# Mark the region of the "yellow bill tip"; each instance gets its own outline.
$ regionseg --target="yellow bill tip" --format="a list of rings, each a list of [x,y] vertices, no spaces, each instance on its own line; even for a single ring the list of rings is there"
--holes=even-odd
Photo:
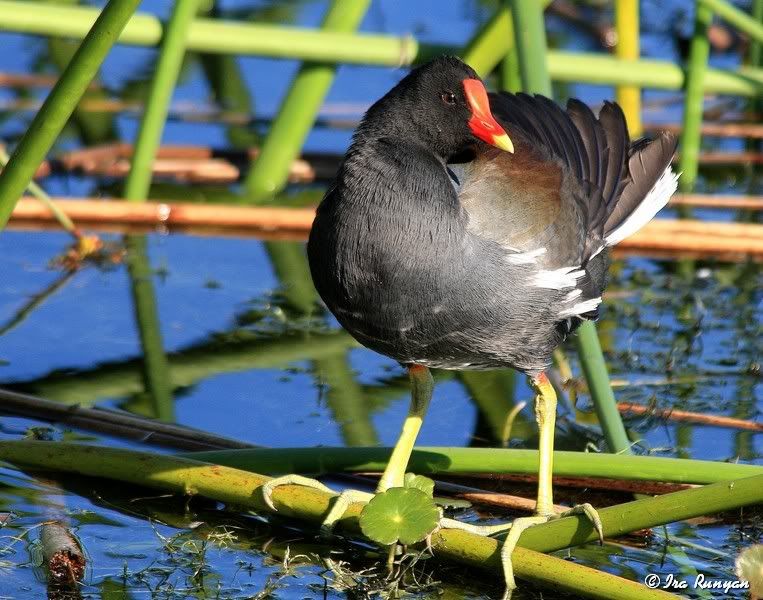
[[[512,142],[508,135],[505,133],[501,135],[494,135],[492,138],[492,145],[500,149],[508,152],[514,154],[514,147]]]

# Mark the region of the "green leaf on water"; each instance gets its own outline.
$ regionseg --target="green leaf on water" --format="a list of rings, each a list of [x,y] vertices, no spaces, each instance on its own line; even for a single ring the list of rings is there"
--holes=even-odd
[[[399,542],[403,544],[412,544],[422,541],[435,530],[439,521],[440,513],[432,498],[418,488],[392,488],[384,492],[376,495],[362,510],[359,521],[362,532],[368,538],[381,545],[389,545]]]
[[[404,477],[404,488],[419,489],[430,497],[433,497],[434,489],[434,481],[424,476],[411,473],[407,473]]]

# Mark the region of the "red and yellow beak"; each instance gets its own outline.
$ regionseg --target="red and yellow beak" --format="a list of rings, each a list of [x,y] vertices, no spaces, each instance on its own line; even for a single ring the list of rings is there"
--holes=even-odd
[[[468,122],[469,127],[474,135],[487,143],[510,153],[514,152],[513,143],[504,129],[497,123],[490,110],[487,92],[482,82],[478,79],[464,79],[463,85],[467,102],[472,112],[472,116]]]

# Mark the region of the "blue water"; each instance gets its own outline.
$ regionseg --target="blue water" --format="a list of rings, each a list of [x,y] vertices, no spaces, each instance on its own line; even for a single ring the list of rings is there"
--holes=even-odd
[[[347,342],[333,350],[309,345],[310,336],[340,332],[309,294],[300,296],[299,278],[278,280],[271,253],[287,251],[250,238],[155,233],[148,235],[148,252],[163,338],[175,386],[172,406],[157,407],[144,391],[140,376],[141,350],[125,266],[81,269],[0,338],[0,384],[66,403],[119,408],[154,417],[162,411],[181,423],[255,444],[273,447],[393,443],[407,408],[405,386],[389,387],[403,372],[393,361]],[[367,574],[351,593],[322,561],[331,548],[293,531],[273,530],[252,519],[244,521],[150,492],[136,494],[101,481],[37,479],[6,467],[0,471],[0,512],[13,511],[17,517],[0,532],[0,598],[40,598],[46,585],[35,565],[37,526],[53,510],[67,514],[88,553],[90,567],[82,593],[86,598],[248,598],[268,588],[276,598],[358,597],[380,583]],[[619,400],[759,420],[763,399],[761,376],[761,276],[757,266],[706,262],[688,279],[677,275],[675,262],[632,257],[615,264],[600,328],[613,378],[633,383],[615,390]],[[753,515],[741,528],[736,521],[670,526],[668,541],[659,530],[646,549],[585,547],[571,552],[575,560],[638,580],[650,572],[678,573],[683,563],[716,577],[730,577],[738,549],[761,539],[760,519]],[[70,243],[65,234],[11,230],[0,235],[0,330],[34,296],[63,277],[49,262]],[[761,464],[761,435],[638,417],[626,421],[638,452]],[[460,45],[490,13],[489,3],[427,1],[405,7],[389,0],[373,3],[361,29],[416,36],[427,41]],[[489,418],[461,380],[446,375],[439,383],[418,442],[422,445],[498,444]],[[325,107],[350,104],[347,115],[354,118],[401,77],[402,69],[341,67]],[[243,57],[236,59],[259,117],[272,117],[295,71],[294,62]],[[150,72],[154,51],[120,46],[112,52],[102,70],[101,83],[118,95],[126,85]],[[32,72],[46,61],[46,44],[37,38],[1,33],[0,72]],[[476,583],[458,569],[435,572],[438,584],[421,592],[420,597],[492,597],[500,590],[497,582]],[[590,418],[561,403],[558,446],[582,451],[590,440],[601,450],[607,449]],[[225,147],[229,140],[224,126],[170,121],[163,141]],[[644,54],[675,60],[676,47],[653,3],[644,3]],[[211,93],[198,60],[190,57],[173,100],[206,103]],[[77,176],[56,176],[42,182],[51,195],[99,195],[110,183]],[[347,147],[350,131],[312,131],[305,146],[309,150],[340,153]],[[549,19],[551,36],[575,50],[596,50],[595,43],[556,19]],[[646,92],[647,119],[675,122],[680,118],[680,102],[654,108],[650,103],[676,94]],[[307,26],[319,24],[326,2],[294,2],[294,23]],[[0,139],[15,139],[32,117],[30,112],[6,114],[0,124]],[[755,181],[724,179],[707,172],[722,192],[762,193]],[[611,88],[575,84],[568,91],[593,104],[613,95]],[[1,417],[0,436],[14,440],[37,421]],[[373,567],[377,561],[348,546],[334,557],[357,569]],[[531,409],[523,410],[515,446],[535,444]],[[132,140],[139,122],[130,114],[114,117],[119,139]],[[685,548],[676,536],[726,552],[723,558],[698,549]],[[144,2],[140,8],[166,17],[168,2]],[[354,383],[346,403],[336,392],[346,373]],[[224,2],[222,9],[261,8],[269,3]],[[81,146],[71,129],[55,150]],[[276,354],[278,342],[304,336],[286,354]],[[530,389],[518,378],[515,400],[530,400]],[[708,218],[731,221],[739,216],[727,211],[707,211]],[[737,58],[732,54],[713,56],[715,64],[732,65]],[[292,294],[313,313],[310,319],[294,308]],[[292,554],[310,555],[283,566],[286,545]],[[669,14],[680,14],[689,3],[671,2]],[[12,101],[16,93],[2,88],[0,102]],[[667,374],[693,382],[666,385]],[[540,597],[539,591],[526,587],[519,597]],[[724,142],[723,149],[741,149],[740,142]],[[676,28],[685,33],[685,21],[675,16]],[[135,446],[124,441],[103,439],[108,444]],[[119,242],[121,237],[104,233],[104,239]],[[584,394],[579,408],[591,409]],[[490,516],[472,511],[466,517]]]

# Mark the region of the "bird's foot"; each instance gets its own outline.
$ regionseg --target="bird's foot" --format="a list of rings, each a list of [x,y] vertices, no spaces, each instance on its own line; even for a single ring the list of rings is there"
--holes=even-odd
[[[512,555],[523,532],[530,527],[568,516],[584,514],[592,523],[599,537],[599,541],[603,544],[603,526],[597,511],[588,503],[573,506],[575,507],[561,513],[556,513],[519,518],[514,520],[501,550],[501,559],[506,585],[506,589],[503,600],[509,600],[513,591],[516,587],[513,570]]]
[[[322,535],[330,535],[338,522],[352,503],[359,502],[367,503],[374,495],[357,490],[345,490],[339,493],[317,480],[299,475],[293,474],[271,479],[261,487],[264,503],[272,510],[278,512],[272,500],[272,495],[275,488],[285,485],[299,485],[334,494],[335,498],[320,527]]]
[[[556,514],[531,516],[518,518],[509,523],[487,526],[464,523],[451,519],[443,518],[440,522],[440,527],[447,529],[457,529],[484,536],[491,536],[508,530],[508,534],[501,549],[501,561],[504,574],[505,588],[503,600],[509,600],[516,585],[512,561],[512,555],[523,532],[530,527],[568,516],[584,514],[592,523],[598,534],[600,543],[603,543],[603,526],[597,511],[588,503],[575,506],[564,512]]]

